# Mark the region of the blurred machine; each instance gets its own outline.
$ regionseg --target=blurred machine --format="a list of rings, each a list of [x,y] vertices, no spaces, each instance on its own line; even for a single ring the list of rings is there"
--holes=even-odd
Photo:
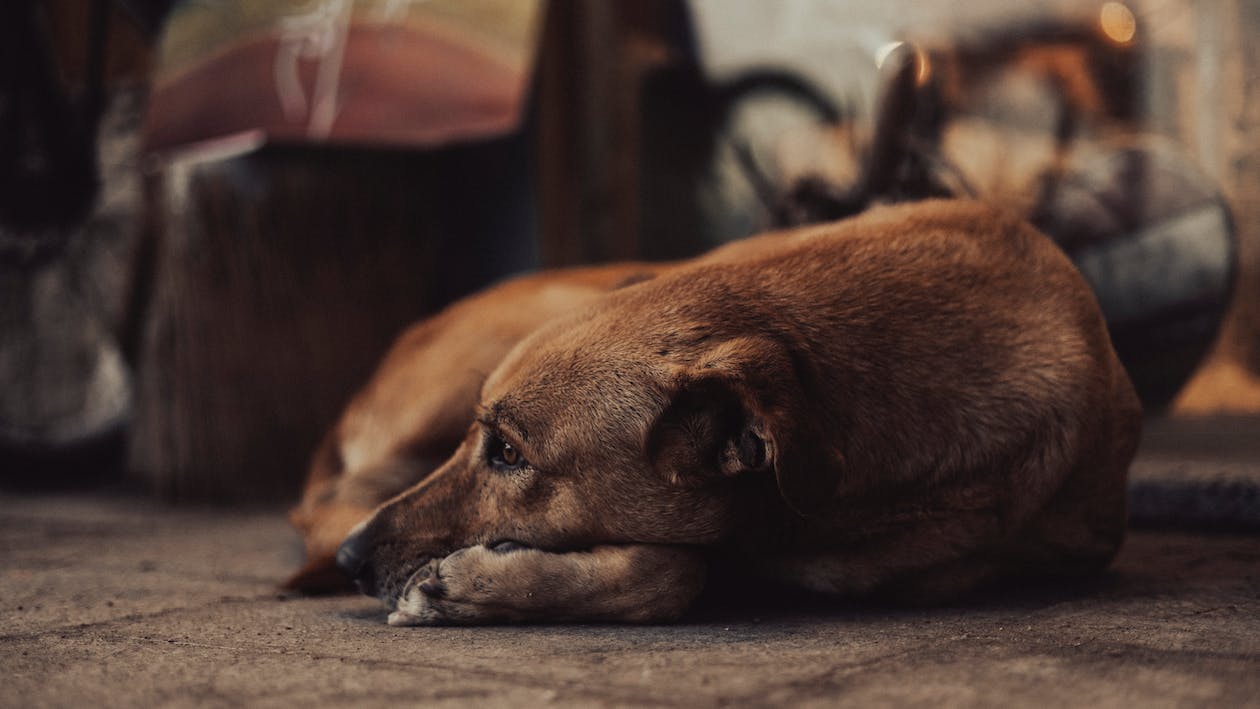
[[[732,32],[773,23],[771,19],[740,23],[730,16],[742,7],[695,1],[700,61],[724,98],[712,163],[702,179],[704,194],[715,195],[707,223],[731,229],[711,236],[720,241],[757,226],[809,223],[851,215],[876,202],[953,196],[981,198],[1016,209],[1059,242],[1092,285],[1107,316],[1113,342],[1150,413],[1166,408],[1212,344],[1231,298],[1237,260],[1235,235],[1229,209],[1220,191],[1173,142],[1144,129],[1142,31],[1138,16],[1124,4],[1079,5],[1077,10],[975,18],[926,31],[882,35],[857,21],[840,47],[819,45],[803,35],[793,47],[752,55]]]

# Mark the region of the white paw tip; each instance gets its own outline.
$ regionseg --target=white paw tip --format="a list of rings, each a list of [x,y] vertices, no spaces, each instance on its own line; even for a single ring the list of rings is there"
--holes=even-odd
[[[388,615],[387,622],[389,626],[398,627],[402,627],[419,625],[422,620],[418,617],[402,611],[394,611]]]

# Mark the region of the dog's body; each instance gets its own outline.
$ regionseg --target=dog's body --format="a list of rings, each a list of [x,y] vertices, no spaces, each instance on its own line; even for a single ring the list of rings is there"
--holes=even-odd
[[[447,368],[435,392],[385,382],[438,382],[427,373],[436,344],[400,345],[344,418],[322,456],[340,456],[348,481],[372,467],[358,464],[408,440],[427,440],[434,419],[450,441],[466,427],[454,456],[421,482],[382,506],[342,546],[339,562],[392,608],[395,624],[543,619],[655,620],[676,617],[702,587],[706,557],[734,558],[747,572],[834,594],[885,591],[913,598],[947,598],[999,573],[1082,573],[1107,565],[1124,536],[1124,481],[1140,428],[1139,407],[1088,287],[1053,243],[1016,219],[975,203],[933,202],[875,210],[853,220],[741,241],[687,263],[661,267],[625,266],[584,273],[581,300],[540,318],[516,313],[546,287],[542,278],[497,303],[493,324],[457,307],[445,315],[444,333],[471,326],[490,346],[461,376]],[[365,444],[375,424],[356,429],[350,420],[384,413],[385,443]],[[430,411],[432,402],[451,402],[436,419],[402,410]],[[428,471],[397,477],[379,498]],[[520,325],[501,338],[498,323]]]

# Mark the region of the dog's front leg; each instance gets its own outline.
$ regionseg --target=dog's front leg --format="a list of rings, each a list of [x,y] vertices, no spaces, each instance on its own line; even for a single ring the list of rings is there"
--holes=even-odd
[[[632,622],[659,622],[677,619],[698,595],[704,583],[705,563],[697,551],[682,547],[639,544],[597,546],[587,551],[560,553],[503,545],[493,548],[478,546],[462,549],[423,568],[407,585],[389,621],[391,625],[469,624],[522,621],[596,620]]]

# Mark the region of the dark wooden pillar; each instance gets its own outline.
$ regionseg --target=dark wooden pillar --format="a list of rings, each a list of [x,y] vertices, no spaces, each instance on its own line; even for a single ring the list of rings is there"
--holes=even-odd
[[[543,264],[550,266],[641,258],[643,250],[640,230],[641,82],[646,73],[670,61],[668,35],[681,9],[681,3],[662,0],[639,2],[610,2],[606,0],[554,0],[549,3],[538,70],[537,88],[540,218],[540,254]]]

